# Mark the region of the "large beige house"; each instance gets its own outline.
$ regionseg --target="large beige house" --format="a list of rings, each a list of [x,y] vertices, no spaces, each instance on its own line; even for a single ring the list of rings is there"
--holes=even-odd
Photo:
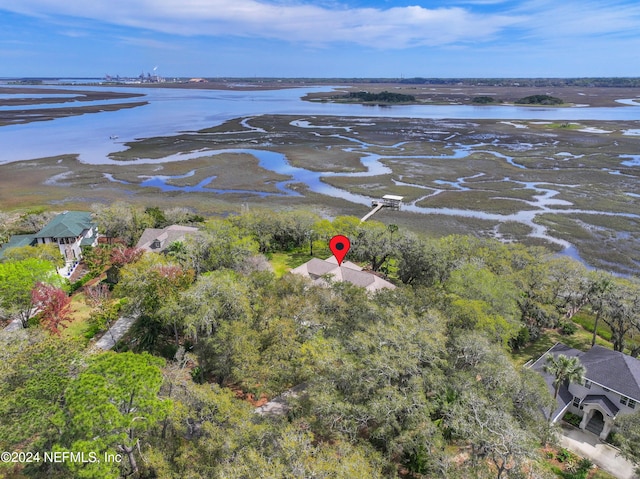
[[[364,288],[369,291],[375,291],[386,288],[391,289],[395,289],[395,285],[372,273],[365,271],[357,265],[349,261],[345,261],[339,266],[336,259],[333,256],[325,260],[315,258],[291,270],[291,273],[301,275],[312,279],[314,283],[322,285],[327,285],[329,281],[345,281]]]

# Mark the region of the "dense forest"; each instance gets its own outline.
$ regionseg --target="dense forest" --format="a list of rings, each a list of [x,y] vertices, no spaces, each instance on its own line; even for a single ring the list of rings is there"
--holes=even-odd
[[[564,103],[562,99],[548,95],[539,94],[537,95],[532,95],[525,97],[519,99],[514,102],[517,104],[542,105],[559,105]]]
[[[415,96],[404,94],[385,91],[379,93],[375,93],[363,91],[359,91],[355,92],[351,92],[347,95],[340,97],[351,100],[357,100],[365,102],[397,103],[414,102],[416,100]]]
[[[24,329],[0,333],[0,451],[41,452],[40,461],[0,464],[0,477],[31,478],[498,478],[536,478],[575,477],[548,462],[555,443],[555,429],[543,413],[554,401],[541,376],[523,366],[522,358],[543,352],[553,337],[574,344],[593,341],[636,356],[640,353],[640,282],[592,270],[569,258],[555,256],[544,249],[467,236],[431,238],[375,221],[362,222],[353,217],[322,218],[309,212],[257,210],[223,218],[203,218],[182,209],[161,210],[118,203],[94,207],[95,218],[108,241],[85,251],[87,275],[73,285],[55,275],[55,253],[44,247],[24,247],[6,251],[0,266],[0,304],[2,318],[22,317]],[[285,271],[314,257],[330,257],[326,242],[336,233],[350,237],[352,245],[347,258],[394,282],[399,288],[372,293],[342,281],[323,287]],[[170,245],[165,254],[142,252],[134,246],[146,227],[161,228],[174,223],[197,225],[200,231]],[[17,215],[1,214],[2,236],[37,229],[52,215],[40,210]],[[137,317],[133,327],[111,352],[98,352],[93,343],[122,314]],[[282,413],[258,414],[255,407],[283,394],[288,396]],[[618,438],[625,454],[637,462],[638,436],[632,434]],[[85,453],[84,460],[43,461],[44,451]]]

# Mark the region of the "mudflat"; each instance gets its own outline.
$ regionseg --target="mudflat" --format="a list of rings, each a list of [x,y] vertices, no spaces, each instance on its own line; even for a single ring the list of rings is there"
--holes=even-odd
[[[625,273],[637,273],[640,256],[637,245],[640,240],[640,185],[637,165],[639,121],[600,121],[562,122],[519,120],[450,120],[274,115],[232,119],[218,126],[172,136],[140,139],[127,143],[125,150],[110,155],[116,165],[84,165],[73,155],[18,162],[0,166],[0,204],[5,209],[41,204],[62,205],[66,208],[86,208],[93,202],[108,202],[120,199],[147,205],[187,206],[206,214],[229,213],[245,207],[306,208],[331,216],[346,214],[365,216],[369,199],[388,194],[405,196],[405,207],[400,212],[381,211],[376,218],[435,236],[463,233],[547,246],[559,251],[571,243],[590,265]]]
[[[109,155],[112,165],[89,165],[81,162],[70,144],[68,154],[0,165],[0,206],[6,210],[44,204],[86,209],[93,202],[109,202],[121,199],[144,204],[188,206],[204,214],[228,213],[251,205],[281,208],[307,208],[332,216],[343,214],[364,215],[371,199],[387,194],[404,195],[406,205],[401,212],[380,211],[378,218],[433,235],[464,233],[548,246],[560,252],[571,244],[588,264],[628,274],[640,271],[640,253],[636,247],[640,238],[639,121],[437,120],[433,119],[266,114],[232,119],[197,131],[183,131],[172,135],[131,140]],[[339,97],[349,91],[392,92],[413,95],[417,104],[473,104],[476,96],[491,97],[505,105],[525,96],[541,94],[562,98],[565,106],[624,107],[617,99],[637,99],[638,89],[629,87],[557,86],[446,84],[447,85],[290,80],[245,82],[231,81],[138,85],[142,88],[165,88],[263,90],[326,85],[326,90],[306,96],[309,101],[341,101]],[[136,107],[146,103],[139,90],[134,94],[112,85],[102,88],[13,87],[0,89],[0,126]]]
[[[118,92],[107,90],[95,91],[79,89],[73,90],[54,88],[13,87],[0,87],[0,107],[8,108],[0,111],[0,126],[27,123],[35,121],[43,121],[70,116],[107,111],[113,111],[125,108],[132,108],[146,104],[146,101],[107,103],[96,105],[85,105],[89,102],[118,100],[143,97],[145,95],[132,93]],[[47,105],[62,105],[52,108],[47,108]]]

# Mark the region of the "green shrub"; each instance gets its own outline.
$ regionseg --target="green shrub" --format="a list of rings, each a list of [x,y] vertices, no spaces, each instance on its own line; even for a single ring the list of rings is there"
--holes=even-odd
[[[564,463],[571,459],[574,455],[566,449],[565,448],[561,448],[559,452],[557,453],[556,457],[559,462]]]
[[[559,322],[560,333],[563,335],[568,336],[569,336],[573,334],[577,331],[578,327],[577,326],[573,321],[567,320],[563,320]]]
[[[608,437],[606,441],[607,442],[612,445],[616,447],[620,447],[620,441],[618,433],[612,432],[611,432]]]
[[[87,273],[81,278],[70,285],[70,293],[72,294],[82,287],[92,279],[96,277],[90,273]]]
[[[531,339],[529,330],[526,326],[522,326],[518,332],[517,336],[511,340],[511,345],[512,349],[516,350],[520,349],[524,347],[529,343]]]
[[[564,415],[563,419],[568,423],[578,428],[582,419],[580,416],[579,416],[570,412],[568,412]]]
[[[593,467],[593,463],[588,459],[584,458],[579,461],[578,465],[578,469],[582,471],[588,471]]]

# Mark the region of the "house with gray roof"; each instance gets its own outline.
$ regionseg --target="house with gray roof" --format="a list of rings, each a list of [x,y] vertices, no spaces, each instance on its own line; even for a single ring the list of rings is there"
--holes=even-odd
[[[180,225],[172,225],[162,229],[154,228],[147,228],[145,230],[137,243],[136,247],[144,250],[144,251],[160,253],[166,252],[170,245],[175,242],[183,242],[187,236],[197,232],[199,228]]]
[[[333,256],[325,260],[315,258],[291,270],[291,273],[301,275],[310,278],[315,283],[321,285],[328,285],[328,280],[335,281],[345,281],[364,288],[369,291],[376,291],[382,289],[395,289],[396,286],[373,273],[365,271],[357,265],[349,261],[345,261],[339,266],[336,259]]]
[[[620,352],[610,350],[598,345],[585,352],[580,351],[558,342],[529,367],[542,374],[552,391],[554,377],[543,370],[549,355],[556,356],[561,354],[570,357],[578,357],[585,369],[584,381],[580,384],[562,384],[557,397],[557,409],[551,414],[552,422],[558,422],[568,411],[583,417],[579,428],[595,433],[602,439],[606,439],[612,428],[615,420],[618,416],[635,412],[640,410],[640,360]]]

